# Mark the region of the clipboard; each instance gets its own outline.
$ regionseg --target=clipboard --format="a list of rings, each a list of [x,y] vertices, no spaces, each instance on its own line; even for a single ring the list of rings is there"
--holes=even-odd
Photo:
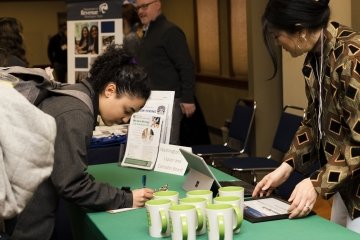
[[[245,199],[244,204],[244,218],[248,221],[253,223],[276,220],[285,219],[289,218],[289,214],[287,211],[291,204],[283,199],[273,196],[258,198],[253,198]],[[311,211],[308,216],[316,213]]]

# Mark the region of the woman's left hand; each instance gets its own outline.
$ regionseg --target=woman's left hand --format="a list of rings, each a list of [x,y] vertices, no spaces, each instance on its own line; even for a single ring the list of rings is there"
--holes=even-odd
[[[298,218],[306,216],[310,213],[316,202],[317,197],[318,195],[314,188],[310,178],[306,178],[299,183],[297,184],[290,197],[288,201],[292,203],[288,210],[290,214],[288,218]]]

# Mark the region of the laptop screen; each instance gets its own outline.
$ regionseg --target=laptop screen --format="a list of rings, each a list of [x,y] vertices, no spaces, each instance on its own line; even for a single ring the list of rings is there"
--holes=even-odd
[[[180,151],[188,163],[188,167],[196,170],[213,179],[218,186],[219,187],[221,186],[219,182],[208,166],[203,158],[197,155],[182,149],[180,149]]]
[[[254,187],[250,184],[241,180],[227,181],[219,181],[212,172],[211,170],[203,158],[197,155],[182,149],[180,149],[180,151],[188,163],[189,168],[193,169],[205,175],[214,180],[214,182],[216,186],[213,186],[212,190],[216,190],[216,192],[219,187],[226,186],[240,186],[244,187],[245,191],[244,193],[246,197],[251,196]]]

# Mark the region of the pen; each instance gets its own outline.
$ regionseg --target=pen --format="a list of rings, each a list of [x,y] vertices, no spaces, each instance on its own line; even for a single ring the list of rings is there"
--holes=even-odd
[[[148,176],[144,175],[142,177],[142,183],[144,189],[146,187],[146,183],[147,177]]]

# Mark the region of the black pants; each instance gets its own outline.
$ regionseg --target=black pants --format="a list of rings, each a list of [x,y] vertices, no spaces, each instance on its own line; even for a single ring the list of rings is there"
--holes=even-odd
[[[194,104],[195,102],[196,109],[194,113],[190,118],[184,117],[182,118],[180,130],[180,142],[182,146],[205,145],[210,144],[210,138],[209,136],[207,124],[200,106],[196,98]]]

